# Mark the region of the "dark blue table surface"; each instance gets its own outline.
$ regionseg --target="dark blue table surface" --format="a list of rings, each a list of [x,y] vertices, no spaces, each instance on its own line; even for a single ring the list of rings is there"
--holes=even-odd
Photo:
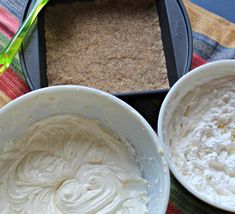
[[[223,17],[228,20],[234,23],[235,23],[235,0],[191,0],[191,1],[204,8],[211,12],[212,12],[218,15]]]

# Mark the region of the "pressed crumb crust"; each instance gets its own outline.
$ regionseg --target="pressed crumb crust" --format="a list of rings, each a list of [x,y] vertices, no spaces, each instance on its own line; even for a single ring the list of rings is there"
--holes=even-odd
[[[168,88],[168,79],[158,17],[156,6],[152,0],[101,0],[88,3],[77,3],[58,5],[46,8],[45,16],[46,48],[48,77],[49,85],[72,84],[76,84],[88,86],[104,90],[112,93],[138,91]]]

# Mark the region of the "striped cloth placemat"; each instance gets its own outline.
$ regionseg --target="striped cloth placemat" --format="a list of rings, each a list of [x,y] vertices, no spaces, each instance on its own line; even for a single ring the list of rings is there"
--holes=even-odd
[[[235,59],[235,25],[232,23],[205,10],[199,7],[187,0],[183,0],[191,22],[193,33],[193,54],[192,69],[208,62],[223,59]],[[207,205],[193,196],[179,184],[173,176],[171,176],[171,191],[170,200],[167,212],[169,214],[212,214],[227,213],[223,211]],[[12,100],[28,92],[29,88],[25,80],[19,58],[19,55],[17,55],[9,69],[0,77],[0,108],[2,107]],[[2,49],[16,32],[21,22],[25,5],[28,0],[0,0],[0,49]]]
[[[29,88],[25,80],[19,58],[19,55],[17,54],[12,64],[2,76],[0,76],[0,108],[2,107],[12,100],[28,92]],[[17,31],[20,25],[21,19],[22,21],[23,11],[25,7],[26,1],[22,0],[0,0],[0,50],[7,45],[9,41]]]
[[[200,7],[193,3],[188,0],[184,0],[184,4],[188,13],[193,33],[193,55],[192,68],[199,66],[208,62],[225,59],[235,59],[235,24],[226,20],[225,19],[214,14]]]

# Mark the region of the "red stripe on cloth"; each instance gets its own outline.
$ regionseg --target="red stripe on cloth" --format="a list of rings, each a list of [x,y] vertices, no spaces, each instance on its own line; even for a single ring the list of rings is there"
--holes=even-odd
[[[175,207],[172,202],[169,202],[166,214],[182,214],[180,210]]]
[[[19,26],[19,22],[17,18],[2,7],[0,7],[0,32],[5,35],[10,40],[17,31]]]
[[[29,92],[29,88],[24,80],[10,68],[8,68],[3,74],[0,78],[0,90],[7,96],[11,99],[14,99],[28,92]]]
[[[207,63],[207,61],[202,58],[198,55],[194,53],[193,54],[193,58],[192,62],[191,69],[193,69],[199,66]]]

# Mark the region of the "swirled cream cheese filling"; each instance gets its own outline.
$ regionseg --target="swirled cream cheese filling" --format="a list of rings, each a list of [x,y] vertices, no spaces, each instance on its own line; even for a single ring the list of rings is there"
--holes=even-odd
[[[167,137],[171,156],[171,158],[177,169],[187,181],[194,189],[215,202],[229,206],[235,207],[235,75],[229,76],[214,80],[197,87],[183,98],[167,125],[166,130],[170,133],[171,137]]]
[[[140,170],[135,159],[135,150],[127,143],[122,141],[111,132],[102,126],[96,121],[73,115],[61,115],[51,117],[38,122],[31,126],[26,132],[23,137],[14,142],[8,142],[4,150],[0,155],[0,213],[25,213],[35,214],[42,213],[85,214],[128,213],[139,214],[147,213],[147,205],[146,181],[142,178]]]

